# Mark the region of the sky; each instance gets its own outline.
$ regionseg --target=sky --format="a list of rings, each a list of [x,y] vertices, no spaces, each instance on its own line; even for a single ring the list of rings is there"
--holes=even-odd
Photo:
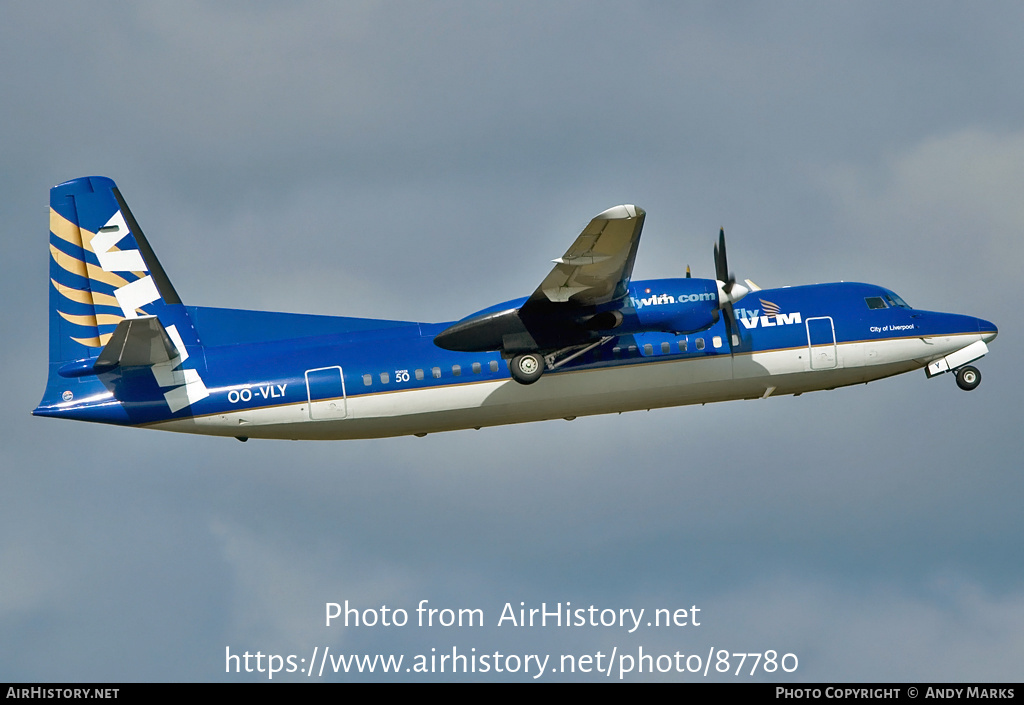
[[[0,682],[407,680],[828,682],[833,681],[1019,681],[1024,642],[1021,372],[1012,362],[1023,341],[1015,299],[1024,259],[1024,49],[1019,40],[1024,8],[1016,2],[752,2],[551,2],[4,3],[0,26],[1,296],[5,389],[0,450]],[[92,173],[114,178],[182,298],[187,304],[438,322],[530,293],[592,215],[618,203],[636,203],[648,214],[633,277],[711,276],[717,228],[727,230],[731,269],[765,287],[848,280],[891,287],[915,308],[975,315],[1000,326],[976,391],[964,393],[948,374],[928,381],[922,372],[828,392],[394,439],[332,442],[237,441],[33,418],[47,375],[47,188]],[[501,618],[506,609],[568,607],[616,617],[610,626],[522,626]],[[305,673],[314,653],[403,656],[399,673]],[[707,672],[625,672],[629,658],[682,653],[690,670],[725,650],[729,673],[713,658]],[[420,607],[479,611],[483,624],[420,627]],[[476,673],[439,672],[441,654],[480,657]],[[373,625],[326,621],[329,603],[346,603]],[[645,626],[657,610],[686,610],[684,624]],[[383,608],[406,611],[408,624],[383,626]],[[563,654],[579,665],[575,673],[555,669]],[[404,668],[433,657],[433,674]],[[642,609],[643,625],[630,632],[630,615]]]

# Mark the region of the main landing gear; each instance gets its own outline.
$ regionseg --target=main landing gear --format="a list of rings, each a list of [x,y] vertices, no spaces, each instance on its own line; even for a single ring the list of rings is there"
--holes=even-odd
[[[612,336],[604,336],[598,340],[588,344],[570,346],[559,349],[545,356],[536,352],[525,353],[513,356],[509,364],[510,372],[514,380],[521,384],[528,385],[534,383],[543,375],[546,370],[555,370],[594,349],[612,340]]]
[[[967,391],[971,391],[978,387],[981,381],[981,375],[979,370],[972,366],[965,366],[960,368],[956,372],[956,382],[960,389]]]
[[[545,367],[545,361],[542,355],[535,353],[528,353],[514,356],[510,364],[510,371],[513,378],[518,382],[525,385],[531,384],[537,381],[543,374]]]

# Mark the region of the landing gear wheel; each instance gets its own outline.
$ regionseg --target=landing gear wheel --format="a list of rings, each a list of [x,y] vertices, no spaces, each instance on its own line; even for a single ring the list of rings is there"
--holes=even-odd
[[[957,384],[962,390],[969,391],[973,390],[979,386],[981,379],[981,375],[979,370],[972,366],[965,366],[956,371],[956,380]]]
[[[516,356],[511,360],[510,369],[512,377],[521,384],[527,385],[535,382],[543,375],[545,364],[542,356],[534,353],[530,353]]]

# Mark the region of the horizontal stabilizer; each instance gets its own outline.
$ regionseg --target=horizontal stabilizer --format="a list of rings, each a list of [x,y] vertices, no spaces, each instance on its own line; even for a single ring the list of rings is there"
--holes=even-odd
[[[156,316],[148,316],[125,319],[119,322],[110,339],[101,352],[95,364],[96,369],[108,369],[117,366],[125,367],[146,366],[168,362],[179,355],[178,351],[167,332]]]

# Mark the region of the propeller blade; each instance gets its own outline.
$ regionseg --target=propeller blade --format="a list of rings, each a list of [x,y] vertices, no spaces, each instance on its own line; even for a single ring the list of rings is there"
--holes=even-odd
[[[720,228],[718,243],[714,247],[716,278],[719,282],[719,306],[715,313],[715,321],[718,321],[718,309],[724,313],[726,331],[728,338],[730,354],[734,354],[734,340],[739,340],[737,324],[732,304],[743,298],[751,290],[746,287],[736,283],[735,275],[729,271],[726,252],[724,228]]]
[[[726,252],[725,246],[724,227],[720,231],[719,241],[714,248],[716,275],[716,279],[727,283],[730,279],[728,271]]]

